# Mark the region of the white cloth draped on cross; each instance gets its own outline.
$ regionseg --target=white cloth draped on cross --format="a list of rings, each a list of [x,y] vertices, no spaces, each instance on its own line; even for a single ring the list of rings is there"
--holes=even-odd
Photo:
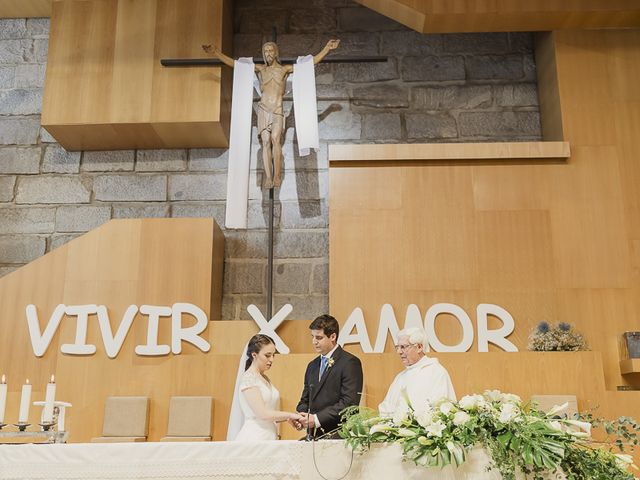
[[[252,58],[240,58],[234,62],[234,72],[228,169],[225,226],[232,229],[247,229],[247,220],[251,142],[251,114],[253,99],[252,91],[255,80],[255,67]],[[293,90],[295,123],[299,152],[301,156],[309,155],[311,149],[319,149],[315,76],[313,57],[309,55],[304,57],[299,57],[294,67],[293,80]]]

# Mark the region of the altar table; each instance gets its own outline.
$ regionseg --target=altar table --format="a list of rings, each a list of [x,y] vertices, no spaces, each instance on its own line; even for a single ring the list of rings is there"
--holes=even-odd
[[[377,445],[364,454],[353,454],[342,440],[310,443],[295,441],[250,442],[202,442],[99,444],[0,445],[0,480],[70,480],[81,479],[104,480],[127,479],[161,480],[182,478],[206,480],[235,478],[250,479],[290,479],[319,480],[324,478],[336,480],[346,474],[345,479],[379,479],[498,480],[502,477],[496,472],[487,470],[489,459],[484,449],[474,449],[469,453],[467,461],[461,468],[448,467],[442,470],[419,467],[401,460],[401,449],[396,445]]]

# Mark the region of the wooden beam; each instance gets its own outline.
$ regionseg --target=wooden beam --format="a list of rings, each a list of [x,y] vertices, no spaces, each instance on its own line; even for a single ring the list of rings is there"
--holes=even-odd
[[[591,0],[587,1],[573,0],[502,0],[488,1],[466,0],[459,1],[437,0],[355,0],[359,3],[422,33],[484,32],[515,31],[546,31],[562,29],[622,28],[640,26],[640,3],[634,0]]]
[[[332,166],[342,162],[413,161],[455,161],[478,160],[516,160],[527,159],[534,160],[567,159],[570,155],[570,147],[568,142],[505,142],[501,143],[447,143],[425,144],[371,144],[349,145],[329,145],[329,156]]]

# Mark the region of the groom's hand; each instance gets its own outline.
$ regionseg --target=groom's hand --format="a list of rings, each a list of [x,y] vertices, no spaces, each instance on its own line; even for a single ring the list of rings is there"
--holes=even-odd
[[[302,430],[303,427],[301,422],[300,419],[289,418],[288,420],[287,420],[290,425],[297,430]]]
[[[309,414],[303,412],[302,414],[303,418],[301,421],[303,427],[305,428],[309,427],[313,428],[315,425],[315,415],[307,415]]]

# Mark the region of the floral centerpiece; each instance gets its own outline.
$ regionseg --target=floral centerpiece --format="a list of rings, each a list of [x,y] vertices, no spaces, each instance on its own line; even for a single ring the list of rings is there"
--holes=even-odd
[[[590,350],[583,336],[578,332],[569,324],[565,322],[561,322],[554,326],[549,325],[547,321],[541,321],[529,336],[529,340],[528,349],[532,351],[577,351]]]
[[[558,406],[548,412],[543,412],[528,404],[524,404],[518,396],[493,390],[464,397],[458,402],[443,400],[414,409],[406,397],[408,409],[396,412],[392,418],[382,417],[372,409],[353,407],[344,411],[340,435],[355,450],[365,451],[374,443],[400,443],[404,458],[426,467],[460,466],[465,460],[467,452],[477,444],[486,448],[492,460],[492,467],[496,468],[506,480],[515,479],[516,472],[520,471],[534,479],[542,479],[545,474],[562,471],[568,479],[626,480],[635,478],[626,468],[633,466],[631,456],[623,452],[626,444],[637,445],[639,426],[630,418],[622,417],[617,421],[604,424],[590,416],[573,419],[562,418],[558,416],[568,405]],[[600,446],[590,437],[592,424],[605,426],[608,433],[618,433],[624,438],[612,444],[618,446],[619,454]]]

